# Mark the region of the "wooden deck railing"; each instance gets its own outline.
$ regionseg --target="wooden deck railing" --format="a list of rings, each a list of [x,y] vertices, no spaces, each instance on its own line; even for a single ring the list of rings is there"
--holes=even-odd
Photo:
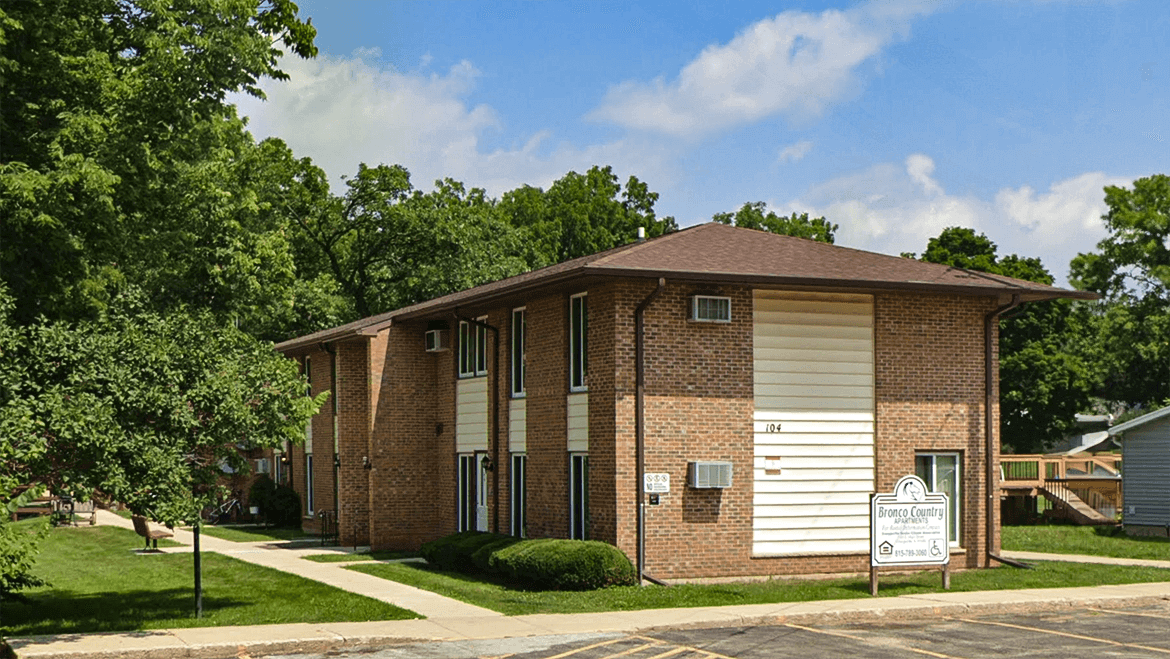
[[[1040,486],[1046,481],[1057,480],[1100,478],[1105,479],[1120,479],[1121,457],[1117,455],[1105,454],[1092,456],[1001,455],[1001,480],[1004,485],[1024,485],[1030,483]]]
[[[1013,455],[1001,455],[1001,488],[1008,493],[1025,488],[1036,490],[1031,494],[1039,494],[1041,490],[1057,493],[1063,491],[1071,492],[1105,517],[1114,518],[1121,505],[1121,456],[1112,454],[1085,456]]]

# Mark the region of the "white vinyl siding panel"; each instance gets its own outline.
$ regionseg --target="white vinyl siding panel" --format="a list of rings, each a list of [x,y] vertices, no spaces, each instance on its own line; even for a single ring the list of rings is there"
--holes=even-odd
[[[759,556],[866,552],[869,548],[869,499],[874,490],[874,384],[873,301],[871,296],[755,291],[753,308],[754,372],[754,479],[753,554]]]
[[[526,453],[526,399],[511,399],[509,409],[509,451],[513,453]]]
[[[458,380],[456,394],[456,451],[461,454],[487,450],[489,421],[488,412],[488,378],[474,378]]]
[[[568,427],[567,432],[568,440],[567,445],[568,451],[584,453],[588,451],[588,393],[574,393],[567,396],[567,409]]]

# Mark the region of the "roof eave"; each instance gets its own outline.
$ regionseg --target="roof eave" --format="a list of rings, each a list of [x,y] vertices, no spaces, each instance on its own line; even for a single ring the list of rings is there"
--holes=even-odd
[[[1109,428],[1109,432],[1110,436],[1114,436],[1144,425],[1170,415],[1170,406],[1168,406],[1121,424]]]

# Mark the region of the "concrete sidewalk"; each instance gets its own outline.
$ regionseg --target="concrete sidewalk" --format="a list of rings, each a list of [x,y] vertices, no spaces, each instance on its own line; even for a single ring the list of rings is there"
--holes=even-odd
[[[302,559],[304,555],[328,553],[328,548],[314,547],[294,549],[284,548],[270,541],[243,543],[224,540],[201,533],[200,538],[201,551],[219,553],[250,563],[293,574],[410,610],[426,617],[481,618],[501,618],[502,614],[423,590],[347,569],[337,563],[320,563]],[[105,510],[98,510],[97,523],[133,529],[132,521]],[[186,546],[181,551],[191,551],[194,541],[193,532],[175,528],[173,540]],[[174,547],[163,551],[174,551]]]
[[[156,659],[162,657],[221,658],[371,648],[427,641],[459,641],[585,633],[636,633],[658,628],[697,626],[727,626],[789,622],[813,623],[1046,610],[1085,606],[1108,608],[1145,605],[1170,599],[1170,583],[1112,585],[1095,587],[923,594],[866,599],[573,614],[543,614],[508,617],[428,592],[329,565],[303,560],[300,555],[323,552],[322,547],[297,550],[272,548],[271,543],[234,543],[203,535],[200,546],[238,559],[296,574],[414,610],[427,616],[424,620],[383,621],[197,628],[126,633],[80,634],[9,639],[11,645],[23,659]],[[1170,568],[1170,562],[1013,552],[1003,554],[1021,560],[1056,560],[1145,565]],[[130,521],[107,512],[98,522],[131,527]],[[191,543],[191,533],[176,531],[178,542]]]

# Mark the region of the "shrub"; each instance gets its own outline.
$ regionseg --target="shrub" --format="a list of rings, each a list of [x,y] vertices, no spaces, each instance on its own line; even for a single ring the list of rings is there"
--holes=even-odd
[[[496,569],[491,565],[491,558],[497,551],[523,541],[521,539],[513,536],[501,536],[479,547],[471,556],[471,560],[477,571],[484,573],[498,573]]]
[[[254,506],[258,507],[263,518],[272,524],[271,518],[272,500],[275,494],[277,487],[270,477],[265,474],[262,474],[255,479],[250,488],[247,501],[249,506]]]
[[[295,527],[301,525],[301,504],[300,497],[294,489],[287,485],[280,485],[275,488],[269,500],[269,507],[264,514],[271,524],[281,527]]]
[[[636,573],[629,559],[614,546],[598,541],[539,539],[519,542],[496,550],[487,563],[494,571],[532,588],[556,590],[590,590],[616,585],[633,585],[636,581]]]
[[[441,569],[472,573],[476,571],[475,565],[472,559],[473,554],[485,545],[507,537],[500,535],[476,531],[465,531],[424,544],[419,551],[423,557],[428,563]]]

